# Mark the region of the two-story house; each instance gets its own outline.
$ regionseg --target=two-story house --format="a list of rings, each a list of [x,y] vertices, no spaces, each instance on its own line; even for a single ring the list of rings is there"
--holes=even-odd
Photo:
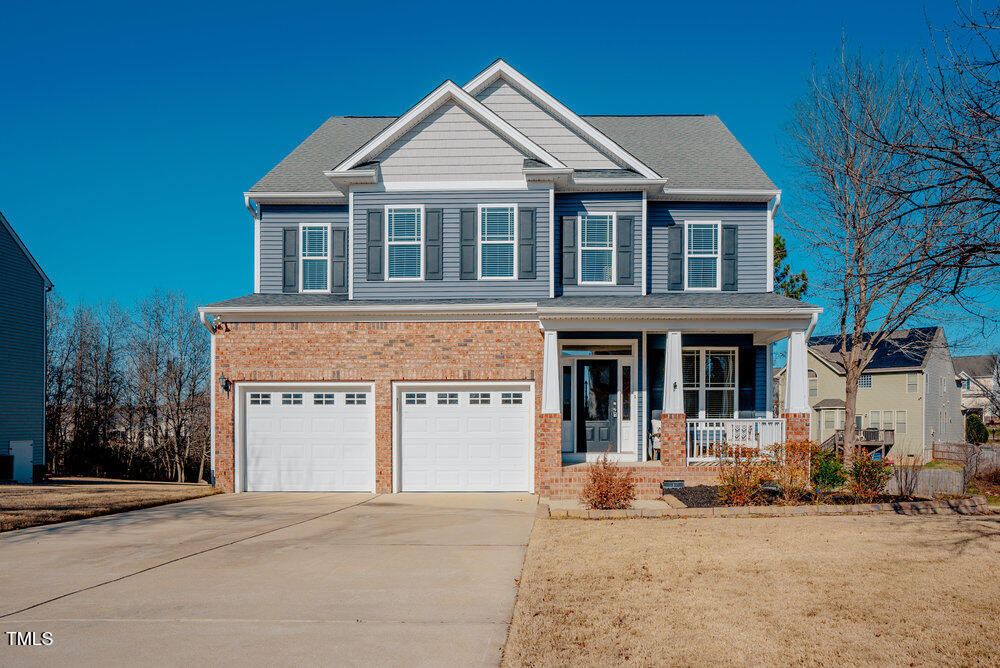
[[[988,354],[984,355],[962,356],[952,357],[956,373],[956,381],[961,393],[962,412],[967,415],[974,413],[980,416],[986,423],[993,424],[1000,420],[997,409],[996,402],[1000,395],[1000,365],[997,354]]]
[[[641,495],[653,496],[664,479],[710,480],[717,443],[767,444],[809,434],[805,342],[820,309],[773,293],[773,218],[781,193],[716,116],[579,116],[503,61],[498,60],[463,86],[446,80],[399,117],[331,117],[244,195],[253,217],[254,293],[199,309],[212,334],[213,394],[213,467],[216,485],[227,490],[532,491],[553,496],[577,495],[587,463],[605,454],[635,468]],[[771,345],[790,338],[789,416],[770,412]],[[655,424],[660,426],[659,451],[647,447]]]
[[[45,462],[45,408],[46,294],[53,285],[7,220],[0,213],[0,333],[0,402],[0,480],[11,480],[22,483],[31,483],[36,476],[35,469],[43,469]]]
[[[869,449],[877,451],[896,461],[905,461],[910,454],[926,462],[932,460],[933,443],[955,443],[964,441],[964,424],[961,414],[961,397],[954,381],[955,371],[943,327],[924,327],[897,331],[876,348],[873,358],[860,376],[854,416],[859,442]],[[813,416],[811,423],[811,439],[819,444],[834,445],[842,443],[845,420],[845,373],[840,354],[841,344],[839,335],[814,336],[809,340],[808,393]]]

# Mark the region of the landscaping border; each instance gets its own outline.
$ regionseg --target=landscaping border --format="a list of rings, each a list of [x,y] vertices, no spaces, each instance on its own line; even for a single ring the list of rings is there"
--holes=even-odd
[[[697,517],[773,517],[796,516],[890,514],[911,515],[970,515],[990,513],[985,495],[974,495],[969,498],[868,504],[772,506],[727,506],[707,508],[626,509],[622,510],[552,509],[546,504],[539,504],[536,516],[541,518],[568,519],[674,518]]]

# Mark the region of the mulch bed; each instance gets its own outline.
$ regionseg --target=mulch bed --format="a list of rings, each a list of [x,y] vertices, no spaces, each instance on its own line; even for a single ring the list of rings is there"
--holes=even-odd
[[[672,489],[669,493],[690,508],[707,508],[723,506],[717,501],[719,486],[703,485]],[[838,505],[848,505],[856,503],[852,496],[841,493],[824,496],[821,500],[817,500],[814,495],[810,493],[803,497],[799,503],[810,504],[820,501],[825,504]],[[765,491],[758,505],[781,505],[781,499],[777,493]],[[887,503],[916,500],[911,498],[897,495],[883,494],[876,498],[874,503]]]

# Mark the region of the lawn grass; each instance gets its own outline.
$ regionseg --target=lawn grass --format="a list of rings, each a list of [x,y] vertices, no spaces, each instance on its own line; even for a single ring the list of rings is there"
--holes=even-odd
[[[215,493],[214,487],[204,484],[188,484],[97,479],[93,478],[57,478],[37,485],[0,485],[0,532],[121,512],[181,501]]]
[[[933,460],[924,465],[924,468],[929,469],[941,469],[953,471],[962,472],[964,467],[960,464]]]
[[[1000,515],[972,517],[853,516],[726,519],[538,520],[532,533],[503,660],[504,665],[790,665],[941,665],[995,664],[1000,637]]]

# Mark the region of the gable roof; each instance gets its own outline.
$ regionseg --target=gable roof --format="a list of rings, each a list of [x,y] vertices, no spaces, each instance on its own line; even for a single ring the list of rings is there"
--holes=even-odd
[[[965,374],[971,378],[989,378],[993,376],[994,370],[998,363],[998,355],[994,354],[988,354],[986,355],[960,356],[952,358],[955,368],[956,374]]]
[[[943,332],[941,326],[928,327],[899,330],[878,346],[870,364],[866,367],[866,371],[875,370],[889,370],[922,369],[926,363],[928,355]],[[841,343],[839,335],[811,336],[808,346],[808,351],[842,375],[845,371],[840,359]],[[866,338],[872,333],[865,333]]]
[[[34,258],[16,232],[0,211],[0,225],[7,230],[11,237],[20,248],[24,255],[29,261],[33,267],[42,279],[46,290],[50,290],[54,285]]]
[[[631,153],[635,154],[667,181],[667,189],[718,190],[739,189],[776,190],[775,186],[717,116],[581,116]],[[328,119],[252,187],[250,192],[313,193],[340,194],[323,172],[347,158],[358,148],[386,129],[397,117],[379,116],[375,117],[343,116]]]

